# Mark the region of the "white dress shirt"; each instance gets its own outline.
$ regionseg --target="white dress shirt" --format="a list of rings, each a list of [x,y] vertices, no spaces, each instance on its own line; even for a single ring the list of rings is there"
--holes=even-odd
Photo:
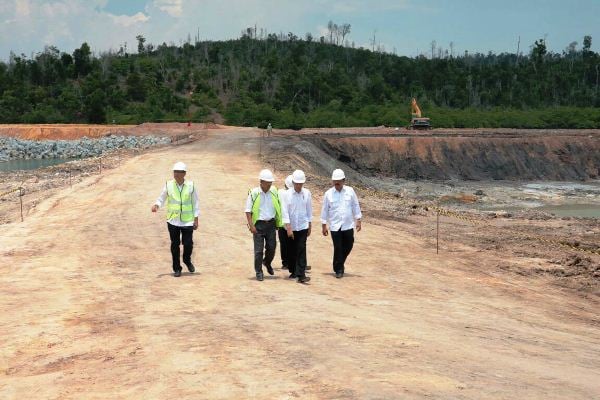
[[[328,224],[331,231],[347,230],[355,228],[355,219],[361,219],[362,215],[356,193],[351,187],[344,185],[340,192],[333,187],[326,191],[324,195],[321,216],[321,224]]]
[[[294,189],[279,189],[278,191],[281,205],[283,209],[285,203],[286,203],[288,195]]]
[[[285,206],[287,210],[288,218],[283,220],[284,223],[290,223],[292,231],[298,231],[308,229],[309,224],[312,220],[312,202],[311,193],[308,189],[302,188],[300,192],[297,192],[293,189],[289,189],[286,195],[286,202]]]
[[[199,200],[196,188],[193,184],[194,188],[192,195],[192,201],[194,217],[199,217]],[[155,203],[159,208],[162,207],[166,200],[168,195],[167,188],[166,184],[158,198]],[[183,222],[178,218],[172,218],[167,221],[171,225],[182,227],[183,226],[193,226],[194,222]],[[180,191],[183,189],[183,185],[177,185]]]
[[[275,207],[274,207],[270,190],[266,193],[259,188],[260,203],[258,220],[268,221],[275,218]],[[246,201],[246,205],[245,212],[252,213],[253,202],[251,193],[249,193]],[[287,211],[283,207],[282,201],[280,198],[280,203],[282,211],[282,219],[287,219]]]

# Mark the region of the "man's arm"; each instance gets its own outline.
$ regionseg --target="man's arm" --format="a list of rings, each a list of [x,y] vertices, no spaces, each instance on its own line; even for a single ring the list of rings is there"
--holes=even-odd
[[[307,236],[310,236],[312,228],[312,197],[311,192],[307,189],[307,193],[308,197],[307,200],[306,209],[308,224],[308,229]]]
[[[151,209],[152,212],[156,212],[164,203],[167,197],[167,191],[166,184],[160,195],[155,202]]]
[[[194,223],[193,228],[194,230],[198,229],[198,225],[199,209],[199,197],[197,192],[195,188],[194,189],[192,193],[192,198],[194,217]]]
[[[357,232],[361,231],[361,221],[362,215],[360,207],[357,196],[355,191],[353,191],[352,208],[353,215],[356,221],[356,228]]]
[[[255,227],[252,221],[252,198],[250,193],[249,193],[247,198],[246,203],[245,213],[247,221],[247,225],[249,229],[253,234],[257,232]]]
[[[327,225],[328,215],[329,203],[328,199],[327,192],[326,192],[323,198],[323,201],[321,213],[322,233],[325,236],[329,235],[328,234]]]

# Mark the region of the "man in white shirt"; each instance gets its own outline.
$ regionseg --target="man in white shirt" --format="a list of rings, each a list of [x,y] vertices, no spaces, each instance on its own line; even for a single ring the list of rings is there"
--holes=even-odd
[[[264,265],[270,275],[274,275],[274,271],[271,264],[275,254],[276,246],[276,229],[283,226],[283,219],[287,217],[286,211],[282,208],[277,188],[273,186],[274,176],[270,170],[265,169],[260,172],[259,177],[260,185],[250,190],[246,202],[245,212],[249,229],[253,235],[254,247],[254,265],[257,281],[263,281],[264,277],[262,267]]]
[[[286,227],[282,227],[277,230],[279,240],[280,248],[280,255],[282,263],[282,269],[288,269],[288,262],[287,258],[288,246],[288,237]],[[291,191],[293,187],[292,179],[292,175],[288,175],[285,180],[285,188],[279,189],[279,195],[282,206],[285,204],[287,196]]]
[[[328,235],[328,224],[334,246],[333,267],[336,278],[342,278],[345,270],[345,262],[353,247],[354,239],[354,227],[356,227],[357,232],[361,230],[361,220],[362,216],[356,193],[351,187],[344,185],[345,181],[345,173],[340,169],[335,169],[332,174],[332,179],[333,187],[326,191],[324,195],[321,215],[322,231],[324,237]]]
[[[298,283],[307,283],[311,278],[306,276],[306,244],[308,236],[310,236],[312,224],[312,203],[311,194],[308,189],[303,188],[306,178],[304,172],[300,170],[296,170],[292,175],[293,189],[288,192],[284,206],[287,211],[287,219],[282,220],[286,225],[289,237],[288,246],[288,267],[291,279],[298,278]]]
[[[199,205],[198,195],[193,182],[184,180],[187,171],[186,165],[182,162],[177,162],[173,168],[174,179],[166,182],[162,192],[150,210],[155,213],[166,202],[167,220],[167,224],[171,242],[172,266],[175,278],[181,276],[182,267],[180,261],[180,244],[183,243],[183,261],[191,274],[196,271],[191,259],[193,248],[193,231],[198,228]]]

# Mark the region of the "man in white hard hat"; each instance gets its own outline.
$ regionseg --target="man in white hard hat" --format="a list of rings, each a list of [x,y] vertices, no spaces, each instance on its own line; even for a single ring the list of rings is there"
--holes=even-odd
[[[284,223],[289,224],[288,235],[289,235],[288,248],[288,267],[291,279],[298,278],[298,282],[303,283],[310,281],[310,277],[306,277],[306,242],[311,233],[312,223],[312,205],[311,192],[303,186],[306,181],[305,173],[301,170],[297,170],[292,173],[293,189],[287,195],[286,201],[284,205],[287,211],[288,220],[284,219]]]
[[[172,266],[175,278],[181,276],[182,267],[180,261],[180,244],[183,243],[183,261],[191,274],[196,271],[191,259],[193,248],[193,231],[198,228],[199,202],[197,191],[192,181],[186,181],[185,177],[187,169],[183,162],[177,162],[173,167],[173,173],[174,179],[166,182],[162,192],[150,210],[155,213],[166,202],[167,220],[167,224],[171,242]]]
[[[283,219],[288,217],[282,207],[277,188],[271,184],[274,182],[274,177],[271,171],[267,169],[263,169],[259,175],[260,186],[249,190],[246,202],[245,212],[249,229],[253,233],[254,247],[254,265],[257,281],[263,281],[264,277],[262,267],[264,265],[270,275],[274,275],[274,271],[271,264],[275,254],[276,246],[276,229],[283,226]]]
[[[287,253],[288,251],[288,236],[287,231],[285,227],[280,227],[277,231],[279,240],[280,248],[280,255],[282,263],[282,269],[288,269]],[[283,207],[287,199],[288,194],[290,193],[293,187],[292,179],[292,175],[288,175],[285,180],[285,188],[280,188],[278,192],[280,200],[282,207]]]
[[[342,278],[345,271],[345,262],[353,247],[354,239],[354,228],[356,227],[357,232],[361,230],[361,220],[362,216],[356,193],[351,187],[345,185],[345,173],[340,169],[335,169],[332,174],[332,181],[333,187],[326,191],[324,195],[321,216],[322,232],[324,236],[328,236],[328,225],[334,247],[333,266],[336,278]]]

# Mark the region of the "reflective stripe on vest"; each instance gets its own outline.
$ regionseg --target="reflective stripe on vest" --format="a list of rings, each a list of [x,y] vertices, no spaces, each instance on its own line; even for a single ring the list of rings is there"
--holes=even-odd
[[[262,189],[259,187],[249,190],[251,195],[252,205],[252,223],[255,225],[258,220],[260,213],[260,202]],[[275,210],[275,222],[277,228],[283,227],[282,215],[280,202],[277,188],[275,186],[271,186],[270,192],[272,200],[273,205]]]
[[[192,196],[194,189],[193,183],[191,182],[184,181],[182,188],[180,190],[175,180],[171,180],[166,183],[167,191],[167,204],[166,208],[167,214],[167,220],[175,219],[179,219],[185,223],[194,221],[193,199]]]

